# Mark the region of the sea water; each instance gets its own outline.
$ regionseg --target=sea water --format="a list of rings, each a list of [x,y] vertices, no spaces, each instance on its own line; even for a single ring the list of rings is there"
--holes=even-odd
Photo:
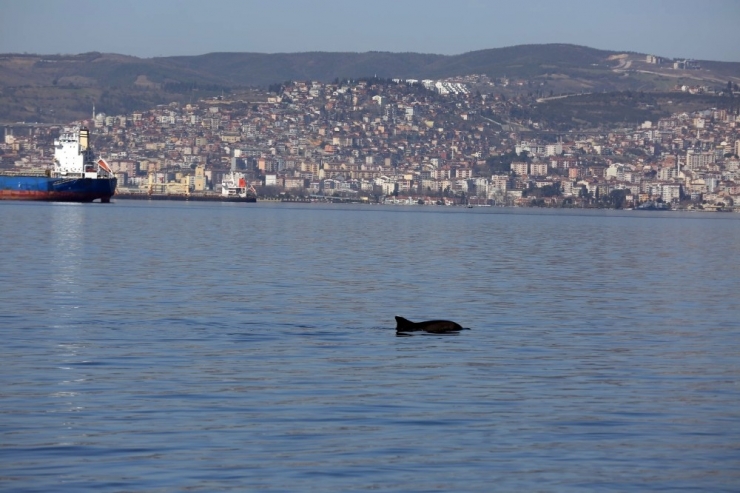
[[[115,201],[111,205],[0,202],[0,491],[210,491],[737,491],[740,486],[740,215],[689,213],[266,203],[251,204]],[[395,336],[395,315],[414,320],[449,318],[472,330],[455,335]]]

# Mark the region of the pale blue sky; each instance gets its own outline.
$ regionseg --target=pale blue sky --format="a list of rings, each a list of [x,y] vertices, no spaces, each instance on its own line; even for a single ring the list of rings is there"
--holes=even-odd
[[[96,51],[149,57],[224,52],[387,51],[450,54],[522,44],[545,43],[570,43],[617,51],[633,51],[671,57],[740,62],[740,0],[519,0],[515,1],[441,0],[408,1],[400,0],[329,0],[313,1],[291,0],[0,0],[0,53],[17,52],[48,54]]]

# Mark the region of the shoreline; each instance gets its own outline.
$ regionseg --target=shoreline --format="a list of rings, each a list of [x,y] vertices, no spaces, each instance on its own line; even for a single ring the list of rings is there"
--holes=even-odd
[[[296,204],[355,204],[379,206],[412,207],[424,206],[429,207],[452,207],[477,209],[484,208],[525,209],[572,210],[576,209],[583,210],[603,210],[649,212],[687,212],[710,213],[725,213],[740,212],[739,210],[683,209],[655,208],[650,207],[644,208],[639,207],[618,209],[593,207],[544,207],[497,205],[487,205],[446,204],[390,203],[361,201],[333,200],[323,200],[271,198],[258,198],[253,196],[245,197],[224,197],[219,195],[173,194],[116,194],[111,198],[125,200],[188,201],[252,203],[261,202]]]
[[[161,200],[184,201],[198,201],[221,202],[234,202],[255,203],[258,199],[254,196],[242,197],[226,197],[218,195],[174,194],[132,194],[128,193],[122,194],[117,193],[111,198],[126,200]]]

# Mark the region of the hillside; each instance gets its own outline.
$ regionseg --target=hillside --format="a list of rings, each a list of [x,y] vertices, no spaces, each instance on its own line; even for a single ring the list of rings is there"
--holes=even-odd
[[[486,91],[514,94],[533,92],[542,95],[569,93],[637,90],[642,91],[664,91],[679,85],[697,85],[722,86],[729,80],[740,84],[740,63],[702,61],[698,70],[674,70],[670,64],[656,65],[646,63],[645,55],[613,52],[566,44],[526,45],[477,51],[451,56],[429,54],[376,52],[358,53],[213,53],[199,56],[151,58],[147,59],[113,54],[91,53],[76,55],[31,55],[9,54],[0,55],[0,122],[28,121],[61,122],[86,116],[94,103],[98,110],[112,115],[174,101],[184,102],[238,88],[266,88],[269,84],[290,80],[330,81],[336,78],[356,78],[376,75],[385,78],[439,79],[481,73],[495,80],[512,80],[516,84],[489,86]]]
[[[693,95],[688,93],[676,92],[666,93],[654,92],[613,91],[615,92],[587,94],[549,100],[518,109],[516,117],[520,120],[529,120],[540,123],[540,127],[551,129],[551,133],[562,133],[572,130],[586,131],[601,130],[618,126],[631,128],[646,121],[656,121],[677,113],[689,113],[710,108],[737,110],[737,105],[734,100],[725,96],[707,95]]]

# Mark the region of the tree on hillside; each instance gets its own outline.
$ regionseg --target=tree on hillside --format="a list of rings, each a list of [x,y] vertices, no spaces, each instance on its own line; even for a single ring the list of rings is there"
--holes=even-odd
[[[532,184],[530,184],[529,188],[523,191],[523,197],[547,198],[559,196],[561,195],[560,184],[559,182],[541,187],[536,187]]]
[[[609,195],[606,200],[613,208],[618,209],[622,209],[624,205],[626,200],[626,196],[630,193],[630,190],[622,189],[613,190]]]
[[[517,160],[522,160],[527,159],[524,152],[522,156],[518,156],[513,150],[511,152],[495,156],[491,156],[486,159],[486,164],[488,167],[490,174],[507,174],[511,172],[511,163]]]

